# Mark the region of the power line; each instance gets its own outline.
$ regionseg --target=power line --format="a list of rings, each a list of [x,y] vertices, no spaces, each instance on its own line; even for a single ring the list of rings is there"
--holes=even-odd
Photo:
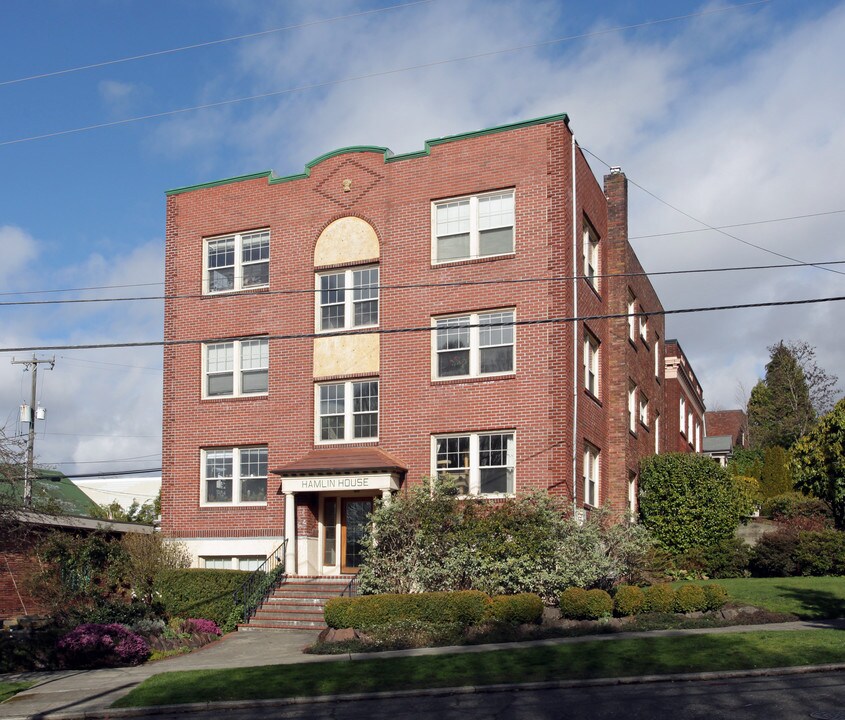
[[[120,459],[115,459],[96,461],[77,461],[73,460],[65,461],[54,461],[42,462],[42,464],[49,465],[66,465],[70,464],[74,465],[89,464],[105,464],[115,462],[127,462],[142,459],[152,458],[160,456],[161,452],[147,455]]]
[[[824,216],[842,213],[845,213],[845,210],[833,210],[807,214],[748,222],[717,226],[711,229],[720,230],[773,223]],[[695,233],[705,232],[712,228],[700,228],[694,229],[678,231],[629,236],[629,240],[653,238]]]
[[[688,218],[710,229],[746,245],[781,258],[800,263],[803,263],[796,258],[745,240],[737,236],[727,232],[697,218],[658,196],[633,180],[626,176],[627,181],[659,202],[663,204]],[[836,274],[845,275],[842,271],[820,265],[816,265],[822,270]],[[581,149],[610,168],[611,167],[608,163],[586,148]]]
[[[659,271],[594,274],[590,276],[581,275],[548,276],[528,278],[505,278],[485,280],[373,285],[370,289],[385,290],[402,290],[473,286],[520,284],[539,282],[558,282],[593,278],[597,279],[627,277],[644,277],[777,269],[845,264],[845,260],[833,260],[814,263],[798,261],[792,263],[704,268]],[[288,288],[283,290],[260,290],[213,294],[189,293],[172,295],[112,297],[108,298],[82,298],[47,300],[5,301],[0,302],[0,307],[41,305],[78,304],[153,300],[157,301],[207,298],[212,297],[229,297],[309,294],[313,295],[321,292],[321,288]]]
[[[90,478],[110,477],[134,475],[140,475],[148,473],[158,473],[162,472],[162,467],[156,468],[149,468],[130,470],[77,474],[68,475],[63,473],[64,477],[69,479]]]
[[[126,435],[104,434],[65,433],[57,432],[42,432],[41,436],[58,436],[81,437],[88,437],[130,439],[142,438],[161,439],[161,435]]]
[[[290,30],[302,29],[313,26],[375,14],[391,10],[404,8],[435,1],[433,0],[414,0],[412,2],[339,16],[286,26],[178,47],[79,66],[4,81],[0,81],[0,86],[15,84],[88,70],[103,67],[187,51],[247,39],[259,37]]]
[[[71,362],[95,364],[121,368],[138,369],[159,372],[163,371],[161,367],[138,366],[129,364],[113,363],[102,361],[92,360],[83,358],[64,356],[59,357]]]
[[[0,292],[0,296],[37,294],[74,292],[105,289],[118,289],[136,287],[159,286],[164,285],[164,282],[158,282],[156,283],[143,283],[97,286],[74,288],[41,290]]]
[[[227,106],[240,103],[280,96],[303,91],[323,88],[358,81],[383,77],[416,70],[427,69],[465,61],[490,57],[543,47],[579,39],[585,39],[622,31],[636,29],[745,8],[770,2],[772,0],[754,0],[743,4],[709,9],[695,13],[583,33],[524,45],[397,68],[302,85],[287,89],[209,103],[85,126],[4,141],[0,141],[0,146],[5,146],[73,134],[198,111]]]
[[[255,336],[232,336],[219,338],[144,341],[132,342],[0,348],[0,353],[86,349],[106,349],[136,347],[167,347],[216,343],[255,339]],[[828,303],[845,300],[845,296],[833,296],[833,297],[748,303],[668,310],[642,311],[630,314],[636,317],[644,317],[757,308],[793,306]],[[291,340],[364,334],[390,335],[436,331],[438,327],[429,325],[420,327],[390,328],[371,328],[355,330],[262,335],[259,337],[269,340]],[[496,323],[485,323],[484,327],[534,326],[607,319],[618,319],[630,317],[627,312],[592,315],[521,320]],[[469,328],[483,327],[478,323],[461,326]]]

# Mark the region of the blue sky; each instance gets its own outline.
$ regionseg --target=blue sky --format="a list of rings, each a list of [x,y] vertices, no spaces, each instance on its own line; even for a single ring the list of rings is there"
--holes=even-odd
[[[819,213],[833,214],[733,229],[739,238],[806,261],[845,260],[841,240],[845,223],[845,157],[845,75],[839,49],[845,33],[845,3],[775,0],[717,13],[731,4],[686,2],[562,2],[519,0],[434,0],[362,15],[403,2],[254,1],[4,0],[0,28],[0,239],[6,251],[0,269],[2,292],[162,282],[165,189],[266,169],[289,175],[323,152],[354,144],[385,145],[398,152],[417,149],[429,138],[567,111],[580,143],[657,196],[710,224],[723,225]],[[37,443],[39,459],[78,472],[158,465],[160,448],[160,350],[60,351],[56,369],[45,374],[43,402],[49,412]],[[818,347],[820,364],[845,377],[845,351],[841,337],[842,304],[796,309],[701,315],[668,321],[704,384],[708,406],[731,407],[755,382],[767,357],[766,346],[782,339],[806,339]],[[3,307],[3,347],[160,338],[161,303],[137,302],[106,305]],[[800,269],[654,279],[666,308],[845,294],[845,277],[827,271]],[[783,260],[711,231],[632,241],[647,270],[777,263]],[[630,234],[636,236],[702,228],[633,186]],[[11,435],[28,379],[0,353],[0,422]],[[199,111],[28,141],[20,139],[320,83],[321,87]],[[22,82],[22,78],[307,22],[307,27]],[[351,82],[339,80],[588,33],[594,36]],[[59,294],[64,298],[158,293],[153,286]],[[702,16],[622,31],[613,28],[697,13]],[[55,295],[9,296],[0,299],[41,299]]]

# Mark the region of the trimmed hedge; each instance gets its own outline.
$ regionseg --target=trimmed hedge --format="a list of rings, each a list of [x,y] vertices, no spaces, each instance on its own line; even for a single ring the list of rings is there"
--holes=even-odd
[[[670,613],[674,612],[675,604],[675,591],[669,584],[657,584],[645,588],[644,593],[645,598],[644,609],[645,612],[653,612]]]
[[[705,609],[708,611],[713,611],[721,609],[727,602],[729,597],[727,591],[722,585],[714,584],[703,585],[703,589],[705,596],[706,604]]]
[[[464,626],[479,624],[486,618],[491,602],[490,597],[481,591],[468,591],[414,593],[408,594],[387,594],[332,598],[326,603],[324,615],[327,626],[334,628],[363,628],[386,625],[401,620],[408,621],[412,620],[435,623],[457,623]]]
[[[627,585],[621,585],[617,587],[614,599],[614,614],[620,617],[636,615],[642,612],[645,604],[645,596],[643,591],[640,587]]]
[[[610,616],[613,611],[613,600],[606,591],[598,589],[588,590],[581,588],[574,587],[564,590],[560,597],[560,608],[561,616],[567,619],[582,620],[593,620]]]
[[[183,617],[202,618],[214,621],[221,628],[225,626],[236,609],[232,593],[240,588],[250,573],[245,571],[206,569],[175,569],[162,571],[156,579],[154,591],[161,594],[157,599],[161,602],[167,614],[172,617]]]
[[[514,595],[507,595],[493,596],[490,600],[488,614],[490,618],[498,621],[517,624],[539,623],[542,619],[544,605],[541,598],[537,595],[532,593],[522,593]]]
[[[679,613],[698,612],[704,611],[707,607],[707,599],[704,591],[702,587],[695,585],[683,585],[676,590],[675,595],[674,610]]]

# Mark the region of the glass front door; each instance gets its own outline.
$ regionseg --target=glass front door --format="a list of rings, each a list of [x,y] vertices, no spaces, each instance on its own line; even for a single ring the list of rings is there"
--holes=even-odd
[[[341,569],[342,573],[355,573],[361,564],[362,552],[363,548],[361,542],[366,532],[370,514],[373,510],[373,498],[340,498],[341,504],[340,551]]]

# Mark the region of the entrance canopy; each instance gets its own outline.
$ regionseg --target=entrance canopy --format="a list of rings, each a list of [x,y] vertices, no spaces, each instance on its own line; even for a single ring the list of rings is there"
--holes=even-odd
[[[398,490],[407,468],[387,453],[377,448],[333,448],[314,449],[304,457],[271,472],[282,477],[281,492],[285,493],[366,490],[382,491],[389,490]]]

